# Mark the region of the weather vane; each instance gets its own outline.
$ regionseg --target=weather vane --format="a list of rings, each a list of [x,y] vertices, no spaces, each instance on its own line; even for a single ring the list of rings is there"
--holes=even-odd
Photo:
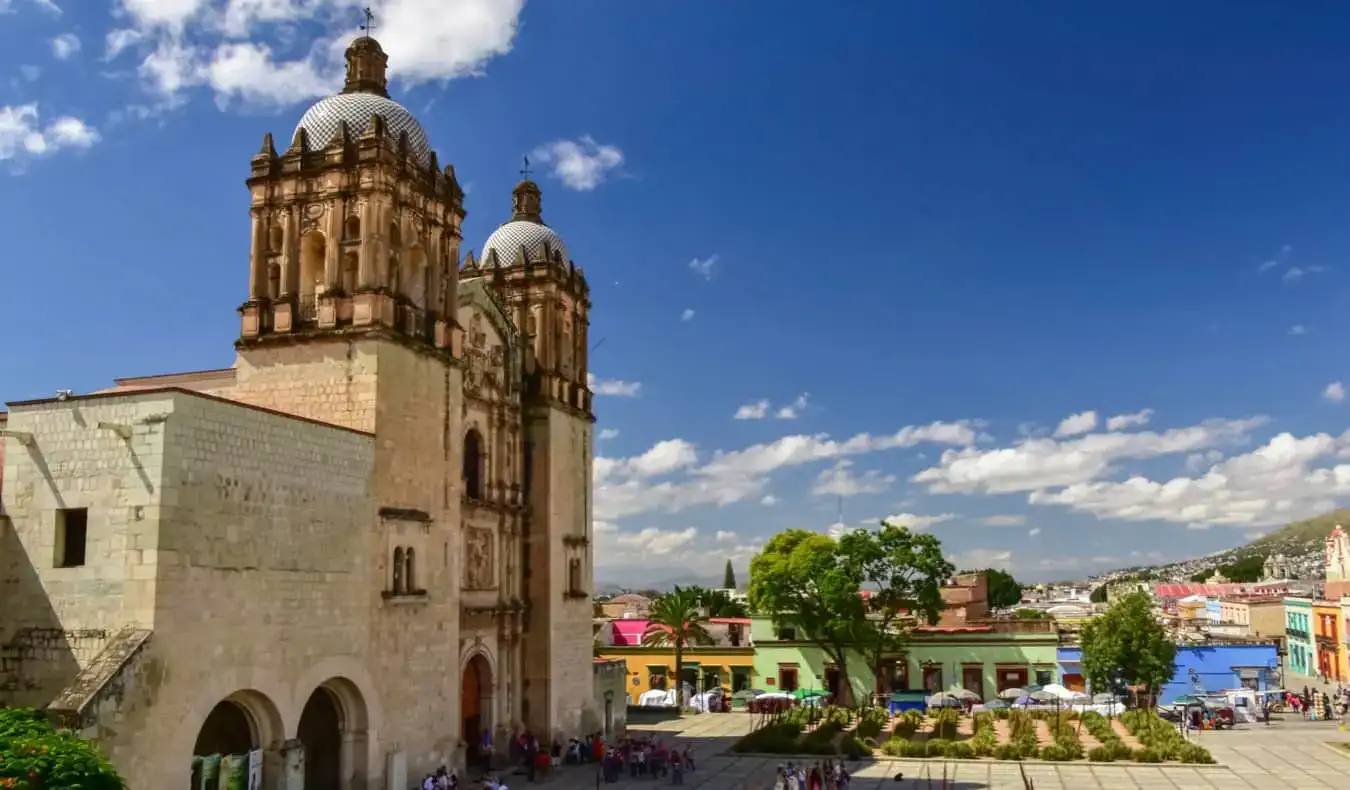
[[[519,172],[523,177],[528,178],[533,172],[530,168],[530,163],[527,155],[523,159],[523,168]]]
[[[365,7],[363,10],[364,23],[359,27],[368,37],[372,33],[375,27],[375,20],[374,15],[370,7]]]

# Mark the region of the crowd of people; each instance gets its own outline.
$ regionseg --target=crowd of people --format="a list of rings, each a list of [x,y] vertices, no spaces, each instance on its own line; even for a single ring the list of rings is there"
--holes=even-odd
[[[634,736],[621,738],[617,743],[602,752],[602,774],[606,783],[615,783],[624,772],[633,778],[648,778],[659,781],[669,778],[673,785],[683,785],[685,773],[695,771],[695,763],[692,745],[681,748],[674,743],[667,743],[658,736]]]
[[[809,767],[803,764],[785,763],[778,766],[774,790],[847,790],[850,777],[842,761],[838,760],[817,762]]]
[[[1301,694],[1289,692],[1286,698],[1286,703],[1293,711],[1301,714],[1305,719],[1313,721],[1324,720],[1333,720],[1343,716],[1350,707],[1350,689],[1338,686],[1333,694],[1305,686]]]

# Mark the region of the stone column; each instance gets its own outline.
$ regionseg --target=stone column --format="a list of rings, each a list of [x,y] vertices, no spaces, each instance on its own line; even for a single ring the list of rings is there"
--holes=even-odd
[[[282,218],[282,231],[283,235],[281,269],[280,296],[288,296],[294,294],[297,288],[298,280],[298,267],[295,229],[292,209],[286,208]]]
[[[358,288],[371,288],[375,283],[378,270],[375,259],[376,253],[374,239],[377,227],[377,221],[378,213],[372,199],[367,198],[362,201],[359,212],[361,229],[361,234],[359,247],[358,282]]]
[[[338,288],[340,284],[340,265],[344,210],[344,199],[340,197],[330,201],[327,207],[325,236],[326,240],[324,270],[325,292],[330,292]]]
[[[365,790],[368,780],[366,769],[368,750],[368,733],[363,732],[343,732],[340,759],[340,788],[335,790]]]
[[[250,300],[257,300],[266,296],[267,282],[266,225],[258,212],[253,212],[251,218],[250,274],[249,295]]]
[[[305,758],[303,745],[299,740],[293,739],[284,742],[281,749],[282,759],[282,772],[281,781],[277,786],[279,790],[305,790]]]

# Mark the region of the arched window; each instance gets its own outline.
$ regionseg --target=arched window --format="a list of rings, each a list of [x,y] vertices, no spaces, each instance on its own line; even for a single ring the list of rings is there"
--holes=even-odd
[[[311,305],[324,286],[325,266],[327,244],[324,235],[318,231],[308,231],[301,239],[300,260],[299,291],[302,301]]]
[[[344,240],[349,241],[360,239],[361,232],[360,219],[356,216],[348,216],[344,223]]]
[[[484,499],[483,470],[484,472],[482,440],[481,436],[476,429],[470,429],[465,435],[463,451],[463,477],[466,495],[473,499]]]
[[[415,553],[413,548],[410,547],[405,550],[404,559],[404,570],[403,575],[405,587],[405,591],[411,593],[417,590],[415,578]]]
[[[403,547],[396,547],[393,554],[392,581],[392,592],[395,594],[402,594],[405,590],[405,553]]]
[[[343,291],[349,295],[355,292],[358,286],[359,264],[359,259],[357,253],[353,252],[348,252],[343,259],[341,273],[341,286]]]
[[[268,244],[269,252],[275,254],[282,252],[284,240],[284,232],[281,226],[278,222],[274,221],[269,228],[268,237],[269,241]]]

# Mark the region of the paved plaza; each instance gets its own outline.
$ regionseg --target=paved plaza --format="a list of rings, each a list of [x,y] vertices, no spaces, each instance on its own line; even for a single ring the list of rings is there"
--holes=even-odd
[[[1199,742],[1210,750],[1221,766],[1150,766],[1126,763],[1106,764],[1026,764],[1026,775],[1038,790],[1271,790],[1350,788],[1350,751],[1343,756],[1322,744],[1328,741],[1350,742],[1350,733],[1339,731],[1336,725],[1293,719],[1271,725],[1245,725],[1237,731],[1200,733]],[[629,730],[660,734],[664,739],[693,744],[699,766],[684,778],[688,790],[771,790],[778,759],[731,755],[726,751],[751,725],[747,714],[733,713],[692,716],[649,724],[630,723]],[[941,787],[944,761],[881,760],[847,764],[855,779],[850,787],[859,790],[927,789],[930,773],[935,787]],[[983,762],[945,762],[950,790],[1023,788],[1017,763],[987,761]],[[540,785],[572,788],[594,786],[595,771],[587,767],[564,769]],[[670,781],[624,778],[617,784],[600,786],[612,790],[670,786]],[[512,786],[525,786],[522,777],[510,777]],[[894,781],[896,772],[904,773],[904,781]]]

